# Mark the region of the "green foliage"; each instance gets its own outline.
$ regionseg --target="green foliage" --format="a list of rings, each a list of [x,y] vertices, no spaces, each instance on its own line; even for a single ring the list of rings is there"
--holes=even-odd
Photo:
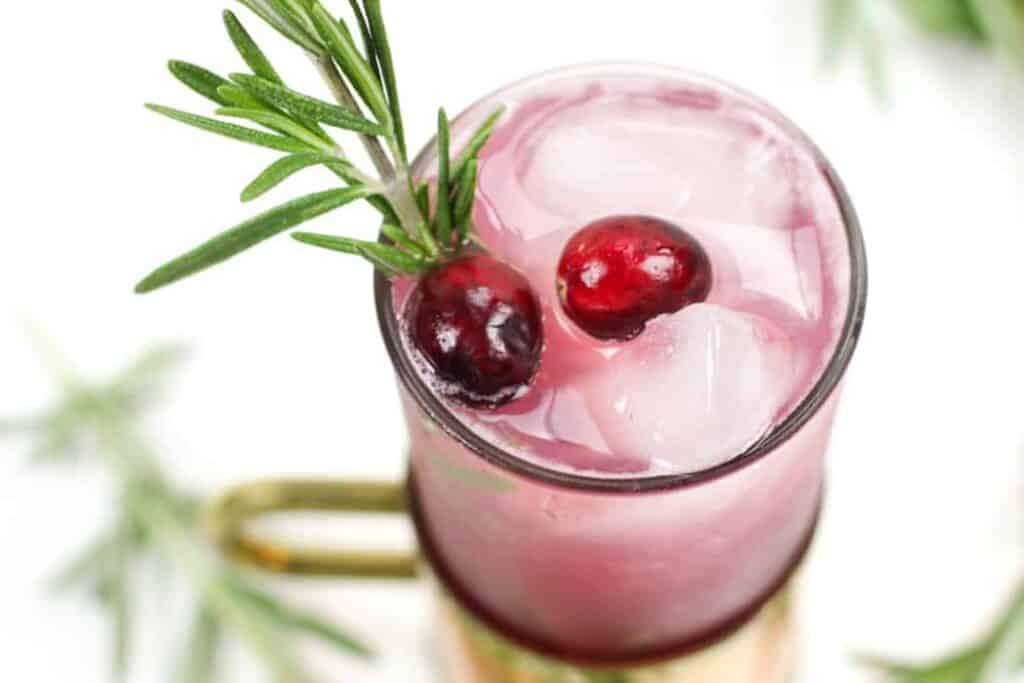
[[[466,165],[464,173],[460,176],[454,208],[454,220],[458,236],[459,243],[464,243],[468,238],[472,220],[472,211],[474,206],[476,193],[475,192],[479,165],[477,160],[473,159]]]
[[[316,165],[327,164],[335,159],[330,155],[319,153],[304,153],[287,156],[275,162],[266,169],[242,191],[241,198],[243,202],[251,201],[263,195],[276,187],[298,172]]]
[[[474,159],[478,159],[479,155],[491,137],[497,124],[504,114],[504,107],[499,107],[496,111],[489,115],[478,128],[452,167],[452,175],[459,181],[465,171],[467,164]]]
[[[291,90],[283,86],[256,76],[241,74],[232,74],[231,79],[256,96],[279,106],[297,115],[328,125],[352,131],[373,135],[381,135],[386,132],[381,125],[368,120],[340,107]]]
[[[1024,69],[1024,0],[891,0],[896,8],[924,32],[947,38],[974,43],[1001,55]],[[883,41],[873,16],[879,5],[872,0],[824,0],[825,48],[829,61],[834,61],[854,45],[863,55],[869,76],[879,91],[884,90],[885,74]]]
[[[311,151],[310,146],[298,140],[288,137],[270,134],[229,123],[153,104],[148,104],[147,108],[155,112],[191,126],[236,140],[265,147],[271,149],[292,153]]]
[[[141,281],[135,289],[140,293],[147,293],[171,284],[227,260],[265,240],[298,225],[366,196],[370,192],[364,188],[347,188],[320,192],[296,199],[247,221],[213,238],[207,242],[159,268]]]
[[[381,85],[366,59],[361,55],[344,23],[334,19],[320,3],[313,0],[310,16],[316,28],[332,56],[356,91],[380,122],[389,130],[392,126],[390,110]]]
[[[428,264],[423,257],[418,256],[419,248],[413,251],[404,251],[398,247],[344,237],[300,232],[296,232],[291,235],[298,242],[337,252],[362,256],[390,276],[419,274],[427,268]]]
[[[973,39],[981,39],[983,35],[970,0],[899,0],[897,5],[924,29],[936,33],[961,36]]]
[[[282,133],[306,144],[309,149],[318,149],[326,152],[330,147],[310,131],[301,123],[279,113],[260,108],[232,107],[221,107],[215,112],[221,116],[246,119]]]
[[[1005,55],[1019,66],[1024,69],[1024,2],[1020,0],[968,0],[981,29],[984,39],[998,51]]]
[[[364,11],[358,0],[349,0],[350,7],[355,17],[362,38],[364,51],[372,71],[378,80],[382,82],[378,49]]]
[[[283,85],[283,81],[263,51],[253,39],[238,18],[231,11],[226,10],[223,15],[226,29],[232,42],[240,55],[252,71],[254,75],[271,82]]]
[[[214,73],[202,67],[185,62],[173,60],[168,63],[169,71],[182,83],[198,94],[220,105],[228,105],[232,104],[217,91],[221,86],[230,85],[228,81]]]
[[[385,24],[383,19],[380,0],[365,0],[365,9],[371,29],[372,43],[379,65],[380,74],[387,93],[394,131],[402,162],[407,163],[407,152],[403,121],[394,62]]]
[[[112,678],[122,681],[129,672],[134,646],[134,607],[138,591],[146,588],[142,573],[151,564],[165,565],[190,585],[196,597],[195,620],[174,680],[184,683],[212,683],[216,678],[217,654],[228,636],[239,640],[264,662],[277,681],[309,681],[293,650],[294,637],[313,637],[346,654],[364,659],[371,654],[364,644],[314,614],[298,610],[257,587],[221,559],[205,544],[195,499],[176,489],[162,472],[138,424],[155,391],[182,356],[180,347],[160,347],[143,355],[107,382],[92,384],[61,371],[59,378],[65,394],[51,409],[29,421],[16,421],[25,427],[18,432],[46,444],[65,440],[79,444],[82,462],[105,470],[116,483],[117,494],[111,498],[113,526],[49,583],[54,592],[76,591],[93,597],[109,615],[113,635]],[[67,461],[68,450],[53,451],[55,461]]]
[[[437,208],[435,220],[436,226],[436,234],[441,245],[447,248],[451,245],[452,237],[451,190],[450,165],[450,140],[449,121],[445,110],[441,109],[438,115],[438,133],[437,137],[438,153]]]
[[[190,634],[179,678],[182,683],[212,683],[215,679],[218,652],[222,645],[223,632],[222,627],[215,614],[210,608],[204,605],[199,607]]]
[[[409,252],[413,257],[423,260],[427,260],[430,254],[425,247],[412,238],[403,230],[393,225],[385,223],[380,228],[381,234],[389,240],[394,245]]]
[[[228,80],[208,69],[178,60],[170,63],[171,72],[190,89],[217,104],[217,116],[249,120],[266,131],[158,105],[146,105],[153,111],[200,130],[286,153],[261,172],[241,193],[242,202],[254,201],[304,169],[322,164],[343,181],[345,188],[297,199],[227,231],[155,270],[136,287],[140,294],[171,284],[229,259],[275,235],[358,198],[367,200],[382,216],[390,244],[305,233],[297,239],[304,243],[360,256],[389,275],[420,272],[453,255],[469,243],[478,167],[475,163],[502,112],[497,112],[477,131],[458,158],[452,161],[447,116],[439,127],[438,140],[444,151],[439,160],[441,190],[431,215],[430,188],[411,179],[394,62],[379,0],[348,0],[361,38],[361,49],[345,21],[333,15],[317,0],[238,0],[272,28],[300,47],[312,58],[337,102],[330,102],[289,88],[262,49],[232,11],[224,12],[224,24],[233,46],[251,72],[232,74]],[[357,167],[320,124],[359,134],[379,174],[377,178]],[[372,117],[361,113],[360,100]]]

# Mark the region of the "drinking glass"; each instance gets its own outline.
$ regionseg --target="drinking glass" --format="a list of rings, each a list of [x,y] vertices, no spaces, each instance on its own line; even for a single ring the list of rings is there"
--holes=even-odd
[[[282,548],[245,535],[241,522],[257,513],[298,508],[408,512],[416,528],[422,564],[438,589],[442,653],[453,683],[576,681],[692,683],[770,683],[789,680],[793,663],[791,599],[795,576],[814,536],[824,493],[824,459],[844,375],[860,334],[866,299],[866,261],[856,213],[836,172],[808,138],[767,103],[714,79],[665,67],[606,64],[565,69],[537,76],[492,94],[469,109],[453,123],[453,140],[463,140],[499,103],[557,79],[639,78],[678,83],[681,92],[727,92],[758,107],[812,155],[840,213],[845,246],[832,268],[849,280],[839,332],[823,371],[808,391],[762,439],[725,462],[693,472],[609,477],[548,464],[522,455],[473,428],[430,386],[404,338],[399,314],[404,286],[378,274],[374,286],[381,332],[396,372],[410,441],[410,475],[404,487],[300,482],[264,484],[261,501],[252,488],[231,492],[213,509],[217,538],[239,557],[276,570],[403,577],[415,572],[408,556],[333,554]],[[436,153],[432,144],[418,157],[413,169],[424,178],[431,173]]]

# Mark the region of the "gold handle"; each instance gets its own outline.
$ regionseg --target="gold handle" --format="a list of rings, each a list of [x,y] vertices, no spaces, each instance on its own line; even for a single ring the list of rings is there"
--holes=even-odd
[[[288,512],[312,512],[359,513],[381,515],[405,515],[407,511],[405,487],[395,483],[309,480],[267,480],[245,484],[227,491],[210,502],[205,511],[207,528],[213,543],[234,560],[276,573],[296,575],[386,579],[410,579],[416,577],[419,562],[414,552],[383,552],[333,551],[287,545],[276,541],[265,540],[245,531],[246,524],[258,518]]]

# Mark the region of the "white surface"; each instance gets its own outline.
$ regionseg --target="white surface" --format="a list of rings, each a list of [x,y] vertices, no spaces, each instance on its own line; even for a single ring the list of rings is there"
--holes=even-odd
[[[552,65],[592,60],[633,59],[673,63],[713,73],[765,95],[807,128],[841,170],[863,216],[873,273],[870,315],[835,435],[828,515],[806,580],[807,682],[842,683],[865,680],[847,662],[851,650],[925,656],[970,635],[999,606],[1021,564],[1019,447],[1023,431],[1018,387],[1024,375],[1020,261],[1024,248],[1024,96],[976,53],[914,41],[893,48],[893,101],[886,111],[870,99],[855,67],[829,78],[818,67],[816,3],[809,0],[596,3],[585,0],[427,3],[391,0],[389,11],[412,140],[425,140],[439,102],[456,111],[498,85]],[[222,34],[216,3],[185,0],[173,3],[22,3],[0,28],[0,61],[4,66],[4,211],[0,274],[0,415],[46,401],[51,392],[15,322],[19,311],[37,318],[90,371],[102,374],[154,338],[185,339],[197,352],[155,425],[170,466],[183,482],[207,491],[249,477],[282,473],[395,476],[401,471],[403,437],[387,360],[375,330],[368,269],[279,239],[231,264],[152,298],[135,299],[130,287],[149,267],[282,198],[327,186],[327,176],[306,175],[258,207],[240,207],[233,198],[272,155],[175,126],[142,110],[144,99],[201,110],[205,105],[166,76],[163,60],[174,55],[228,71],[239,66]],[[50,472],[25,466],[16,447],[0,446],[0,645],[7,679],[22,681],[103,681],[107,643],[104,624],[87,604],[44,596],[41,581],[102,522],[103,483],[88,472]],[[312,585],[298,594],[314,605],[337,605],[337,617],[375,638],[389,655],[376,671],[329,660],[327,681],[426,681],[428,609],[422,596],[407,590]],[[168,680],[168,619],[148,619],[136,682]],[[266,38],[263,42],[299,87],[315,87],[315,77],[290,47]],[[370,236],[373,222],[355,210],[328,220]],[[228,680],[253,680],[250,662],[239,654]]]

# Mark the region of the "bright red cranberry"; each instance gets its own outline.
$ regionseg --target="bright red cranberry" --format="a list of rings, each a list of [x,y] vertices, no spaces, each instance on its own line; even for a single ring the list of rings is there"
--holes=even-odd
[[[674,313],[689,305],[705,301],[712,287],[712,270],[708,255],[697,240],[677,226],[661,219],[644,216],[615,216],[599,220],[583,228],[572,237],[562,255],[558,270],[558,286],[563,308],[573,321],[589,334],[601,340],[629,341],[641,333],[649,320],[660,315]]]
[[[509,266],[487,255],[471,255],[446,263],[422,278],[407,304],[405,317],[412,340],[436,373],[442,392],[472,407],[495,408],[521,395],[531,382],[540,364],[543,336],[540,303],[525,277]]]

